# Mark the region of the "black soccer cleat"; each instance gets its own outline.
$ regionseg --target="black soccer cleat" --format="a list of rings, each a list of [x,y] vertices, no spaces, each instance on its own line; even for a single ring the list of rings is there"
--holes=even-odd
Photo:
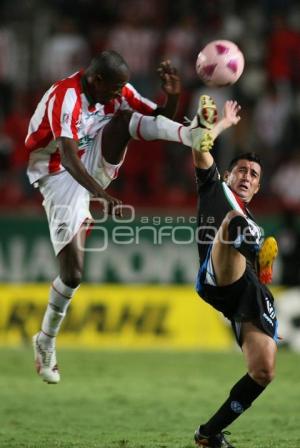
[[[201,434],[200,430],[200,426],[195,432],[194,436],[195,444],[201,447],[220,448],[235,448],[226,440],[225,435],[231,434],[227,431],[221,432],[217,434],[208,436]]]

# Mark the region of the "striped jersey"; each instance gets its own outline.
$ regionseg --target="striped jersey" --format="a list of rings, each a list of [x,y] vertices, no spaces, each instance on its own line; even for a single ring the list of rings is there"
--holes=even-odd
[[[40,101],[31,119],[25,143],[30,154],[27,173],[32,184],[45,176],[58,173],[64,170],[61,161],[60,153],[56,143],[57,137],[67,137],[75,140],[78,144],[78,154],[81,158],[91,147],[98,133],[113,116],[117,112],[121,110],[137,111],[145,115],[151,115],[157,107],[155,103],[143,97],[128,83],[123,87],[121,95],[104,105],[99,103],[90,106],[87,98],[82,89],[82,82],[83,70],[53,84]]]

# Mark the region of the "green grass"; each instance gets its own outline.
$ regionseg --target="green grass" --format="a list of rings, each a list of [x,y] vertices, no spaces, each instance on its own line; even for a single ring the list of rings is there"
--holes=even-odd
[[[195,428],[208,417],[224,400],[230,388],[244,374],[243,359],[240,353],[153,352],[85,351],[59,350],[59,360],[63,376],[60,385],[46,385],[33,373],[32,354],[29,349],[1,349],[0,392],[0,448],[175,448],[194,448],[192,437]],[[299,418],[300,412],[300,377],[299,356],[281,351],[278,361],[278,373],[275,381],[251,409],[230,427],[232,434],[230,439],[237,448],[300,448]]]

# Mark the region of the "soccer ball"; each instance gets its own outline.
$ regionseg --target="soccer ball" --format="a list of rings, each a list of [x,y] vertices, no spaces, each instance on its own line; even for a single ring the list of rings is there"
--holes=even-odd
[[[244,56],[236,44],[227,40],[218,40],[208,43],[198,55],[196,63],[196,71],[201,80],[208,86],[220,87],[234,84],[240,77],[244,68]]]

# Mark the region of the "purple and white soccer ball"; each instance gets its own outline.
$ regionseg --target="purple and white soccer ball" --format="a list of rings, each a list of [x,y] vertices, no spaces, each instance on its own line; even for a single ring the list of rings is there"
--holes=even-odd
[[[198,55],[196,63],[196,71],[199,77],[207,86],[220,87],[234,84],[240,77],[243,73],[245,62],[243,54],[236,44],[227,40],[217,40],[209,43],[202,49]]]

